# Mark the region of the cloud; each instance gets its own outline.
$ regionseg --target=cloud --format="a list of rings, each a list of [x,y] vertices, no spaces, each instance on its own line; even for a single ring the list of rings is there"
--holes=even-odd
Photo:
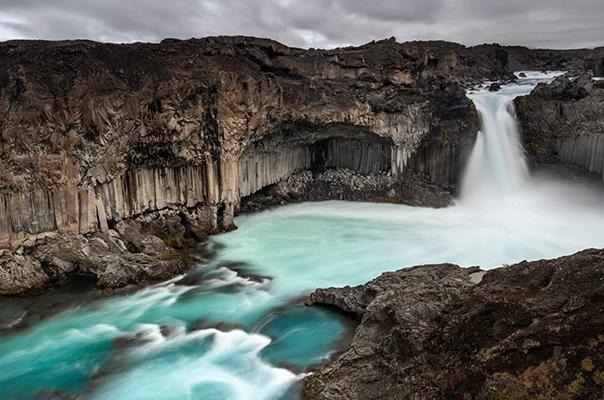
[[[450,0],[175,0],[168,1],[144,0],[3,0],[0,6],[0,39],[20,38],[67,39],[82,38],[112,42],[157,41],[167,37],[183,38],[239,34],[273,38],[291,46],[310,47],[331,47],[362,43],[395,35],[399,41],[425,39],[440,39],[472,44],[495,42],[543,47],[563,48],[604,45],[604,8],[601,0]]]

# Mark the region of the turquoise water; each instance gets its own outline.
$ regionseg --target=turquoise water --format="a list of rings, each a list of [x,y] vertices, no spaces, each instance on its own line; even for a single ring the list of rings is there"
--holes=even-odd
[[[500,202],[499,208],[460,205],[440,210],[408,207],[399,205],[334,202],[297,204],[236,218],[239,230],[214,237],[209,244],[215,255],[184,278],[151,287],[111,296],[87,298],[87,292],[69,296],[63,311],[29,322],[26,327],[6,331],[0,340],[0,399],[28,399],[44,391],[59,390],[88,399],[275,399],[296,397],[289,389],[302,377],[306,367],[324,361],[346,330],[347,320],[322,309],[302,307],[298,299],[316,287],[363,283],[387,270],[419,264],[450,261],[466,266],[479,264],[487,268],[521,260],[558,256],[593,246],[604,247],[604,209],[601,195],[571,187],[535,182],[530,195],[513,196]],[[12,315],[27,321],[26,307],[16,307],[11,299]],[[10,317],[8,300],[3,300],[5,328]],[[544,206],[544,198],[557,200]],[[562,201],[560,190],[566,191]]]
[[[28,326],[0,337],[0,399],[25,399],[56,390],[90,399],[246,399],[277,399],[300,377],[304,367],[324,361],[335,343],[342,335],[348,322],[344,317],[328,311],[301,306],[292,296],[279,301],[271,294],[271,283],[268,278],[258,281],[244,278],[216,262],[201,265],[187,277],[125,294],[80,301],[68,295],[66,310]],[[27,307],[19,307],[18,300],[3,300],[0,305],[4,309],[3,322],[7,325],[11,318],[22,318]],[[48,297],[52,301],[62,298],[59,293]],[[285,364],[288,369],[278,367]]]

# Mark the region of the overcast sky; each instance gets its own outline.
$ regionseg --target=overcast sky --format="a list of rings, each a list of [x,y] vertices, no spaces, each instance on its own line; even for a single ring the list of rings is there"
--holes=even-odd
[[[482,43],[522,44],[534,47],[565,48],[604,46],[604,0],[0,0],[0,40],[23,38],[63,39],[84,38],[108,42],[157,41],[167,37],[183,38],[239,34],[273,38],[290,46],[323,48],[366,43],[372,40],[394,36],[400,41],[423,39],[443,39],[472,45]]]

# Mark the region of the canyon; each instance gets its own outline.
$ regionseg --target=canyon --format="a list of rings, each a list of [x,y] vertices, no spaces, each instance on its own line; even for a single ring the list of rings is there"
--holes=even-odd
[[[12,41],[0,43],[0,367],[0,395],[10,398],[200,398],[309,399],[599,399],[603,391],[602,354],[604,255],[594,247],[604,247],[604,138],[604,49],[541,50],[495,45],[468,47],[446,42],[397,42],[392,38],[360,46],[325,50],[291,48],[270,40],[247,37],[216,37],[121,45],[79,41]]]
[[[323,50],[289,48],[274,41],[247,37],[219,37],[184,41],[168,39],[156,44],[113,45],[84,41],[59,42],[11,41],[0,44],[0,133],[0,294],[34,293],[79,274],[92,275],[103,289],[163,279],[180,274],[192,263],[185,250],[209,235],[234,229],[233,217],[242,210],[256,210],[290,201],[339,199],[390,202],[439,207],[449,205],[457,191],[461,174],[475,139],[479,116],[464,90],[482,80],[514,80],[511,70],[522,69],[601,73],[604,50],[550,51],[492,45],[469,47],[443,42],[396,42],[393,38],[357,47]],[[576,98],[538,91],[530,97],[542,99],[518,110],[530,149],[538,161],[571,164],[595,173],[603,173],[600,152],[601,117],[600,86],[591,84],[580,100],[589,105],[589,117],[572,111]],[[560,133],[542,128],[563,120],[574,126],[574,118],[590,121],[583,131]],[[548,123],[552,107],[570,108]]]

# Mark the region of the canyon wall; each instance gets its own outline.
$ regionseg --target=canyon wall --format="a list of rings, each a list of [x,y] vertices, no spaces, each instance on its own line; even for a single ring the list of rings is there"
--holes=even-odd
[[[363,175],[386,173],[402,178],[417,173],[430,182],[453,188],[460,168],[449,166],[449,156],[459,159],[473,139],[476,116],[459,83],[468,79],[506,75],[502,61],[465,47],[444,42],[399,44],[390,39],[359,47],[325,51],[293,49],[269,40],[235,37],[183,41],[167,40],[159,44],[112,45],[83,41],[64,42],[14,41],[0,44],[0,135],[0,248],[16,248],[51,231],[79,234],[108,230],[119,221],[170,208],[185,213],[198,207],[222,210],[210,224],[212,233],[230,226],[240,199],[303,170],[349,169]],[[448,112],[454,103],[458,113]]]
[[[311,146],[298,146],[284,151],[264,152],[255,152],[248,154],[244,154],[239,161],[239,193],[240,197],[248,196],[267,186],[274,184],[298,171],[306,170],[312,167],[313,163],[313,156]]]
[[[416,205],[444,206],[455,191],[476,135],[477,115],[464,90],[481,79],[510,79],[510,58],[540,64],[543,60],[521,50],[493,45],[469,47],[443,42],[396,42],[393,38],[361,46],[329,50],[295,49],[270,40],[241,37],[219,37],[181,41],[169,39],[157,44],[104,44],[87,41],[9,41],[0,44],[0,292],[16,293],[70,273],[92,273],[108,287],[138,280],[137,263],[150,266],[143,279],[153,279],[155,270],[166,271],[167,266],[159,262],[174,255],[170,252],[207,235],[234,228],[233,220],[242,200],[276,184],[292,189],[297,199],[342,199],[405,202]],[[558,65],[587,65],[588,53],[560,53]],[[43,277],[35,282],[24,279],[17,290],[10,285],[18,277]],[[66,240],[80,244],[65,251],[67,243],[48,248],[48,244]],[[98,254],[93,265],[81,254]],[[117,271],[122,268],[131,272],[123,277]],[[113,267],[106,272],[107,259]],[[169,245],[164,249],[157,240]]]
[[[530,95],[516,99],[517,112],[521,123],[524,140],[529,154],[540,163],[572,166],[595,175],[604,181],[604,86],[601,81],[593,81],[590,73],[579,76],[576,80],[565,76],[558,78],[550,85],[540,85]]]
[[[172,168],[143,168],[127,172],[108,181],[91,186],[80,188],[73,186],[48,190],[40,189],[29,191],[0,194],[0,206],[3,211],[0,215],[0,247],[18,247],[32,237],[44,237],[44,233],[54,231],[75,234],[86,234],[99,229],[105,232],[109,229],[108,222],[115,223],[151,212],[175,207],[192,208],[203,206],[215,207],[235,198],[234,193],[220,183],[223,182],[232,183],[221,168],[213,162],[204,166]],[[217,232],[221,226],[218,214],[215,221],[210,227],[210,232]]]
[[[315,152],[317,160],[315,164],[321,168],[343,168],[356,171],[363,175],[376,174],[391,170],[392,145],[386,141],[376,140],[355,140],[337,138],[328,140],[317,143]]]

